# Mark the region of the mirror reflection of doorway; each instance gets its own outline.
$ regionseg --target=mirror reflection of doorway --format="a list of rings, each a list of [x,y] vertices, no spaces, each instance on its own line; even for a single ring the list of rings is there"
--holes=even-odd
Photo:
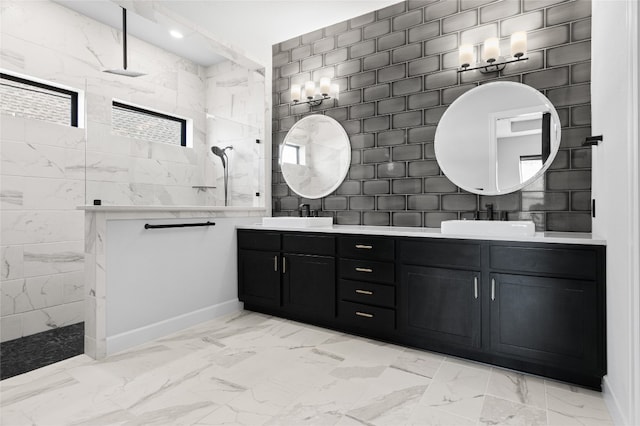
[[[534,155],[532,156],[521,156],[519,162],[520,182],[525,182],[531,178],[542,168],[543,164],[542,155]]]

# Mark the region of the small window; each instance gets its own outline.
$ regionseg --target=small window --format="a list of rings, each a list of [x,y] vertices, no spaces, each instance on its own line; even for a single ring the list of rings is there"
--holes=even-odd
[[[285,143],[282,148],[281,157],[281,163],[293,164],[304,165],[305,163],[304,147],[297,145],[289,143]]]
[[[68,90],[4,73],[0,73],[0,111],[9,114],[22,117],[36,119],[69,126],[78,127],[78,93]]]
[[[186,146],[187,138],[187,120],[154,111],[113,101],[112,106],[112,131],[116,134],[123,136],[154,142],[158,142],[181,146]]]

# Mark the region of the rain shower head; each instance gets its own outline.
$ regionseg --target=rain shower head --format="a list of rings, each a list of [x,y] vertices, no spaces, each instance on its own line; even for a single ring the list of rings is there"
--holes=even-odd
[[[145,74],[141,72],[133,71],[127,69],[127,10],[122,8],[123,35],[123,69],[114,69],[104,70],[103,72],[124,76],[131,77],[137,77],[145,75]]]
[[[108,73],[115,74],[123,76],[132,77],[137,77],[142,76],[147,74],[135,71],[131,71],[126,69],[113,69],[111,70],[105,70],[102,72]]]

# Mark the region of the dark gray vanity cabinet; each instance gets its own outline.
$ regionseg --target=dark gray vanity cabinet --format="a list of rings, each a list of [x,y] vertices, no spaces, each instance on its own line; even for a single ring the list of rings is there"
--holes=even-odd
[[[302,321],[386,341],[436,351],[570,382],[599,390],[606,369],[605,347],[605,247],[597,245],[492,241],[465,239],[353,235],[316,232],[283,232],[242,229],[238,231],[239,298],[248,309]]]
[[[271,309],[281,309],[281,275],[280,234],[275,232],[250,232],[238,231],[238,287],[239,299],[249,305],[261,306]]]
[[[271,231],[238,230],[238,281],[239,299],[249,309],[311,322],[325,324],[335,319],[336,289],[335,254],[335,237],[318,234],[286,233]]]
[[[605,372],[604,247],[591,245],[538,244],[494,241],[405,239],[398,240],[400,271],[398,315],[400,334],[407,344],[451,354],[598,388]]]
[[[411,343],[426,348],[442,351],[459,348],[481,348],[481,299],[480,244],[443,241],[431,241],[423,239],[402,239],[399,244],[400,277],[399,296],[399,330],[409,337]]]
[[[395,239],[365,236],[340,236],[338,240],[339,269],[338,274],[338,321],[348,329],[353,329],[357,332],[380,337],[387,337],[396,329]]]
[[[335,237],[322,235],[288,234],[283,234],[282,239],[283,246],[282,261],[283,293],[283,309],[299,318],[305,318],[322,322],[334,320],[335,314],[336,287],[335,282]]]
[[[517,365],[521,362],[534,364],[534,370],[540,374],[553,370],[556,377],[572,381],[591,382],[595,388],[605,371],[605,330],[604,247],[595,246],[538,245],[494,242],[487,247],[489,278],[489,298],[487,302],[490,326],[488,350],[498,356],[508,358],[508,364]]]

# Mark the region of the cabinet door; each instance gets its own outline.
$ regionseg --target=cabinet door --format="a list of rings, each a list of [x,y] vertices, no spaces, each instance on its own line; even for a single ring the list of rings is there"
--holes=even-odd
[[[270,252],[247,250],[239,250],[238,263],[238,269],[239,299],[248,304],[273,308],[281,306],[280,257],[278,252]]]
[[[596,296],[595,282],[588,281],[503,274],[491,274],[491,348],[498,353],[542,362],[548,365],[576,370],[583,369],[592,369],[597,366],[600,352],[598,340],[599,332],[597,327],[599,312]]]
[[[472,347],[480,347],[481,324],[480,274],[477,272],[404,265],[401,270],[400,301],[399,313],[400,325],[403,331],[415,336],[424,337],[426,348],[431,341],[437,345],[454,345]]]
[[[336,290],[335,267],[335,261],[334,257],[293,254],[285,253],[283,257],[283,263],[282,267],[284,296],[283,305],[287,311],[306,318],[313,319],[327,320],[335,318]]]

